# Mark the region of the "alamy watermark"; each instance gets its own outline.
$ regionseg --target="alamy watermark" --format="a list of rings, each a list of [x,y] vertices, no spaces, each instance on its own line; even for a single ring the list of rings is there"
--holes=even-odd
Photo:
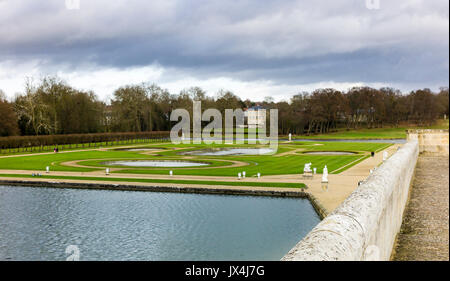
[[[80,259],[80,251],[78,246],[76,245],[70,245],[66,247],[65,252],[68,256],[66,259],[66,261],[79,261]]]
[[[260,144],[269,145],[272,154],[276,153],[278,146],[278,109],[270,109],[269,117],[270,119],[269,136],[267,136],[266,113],[266,109],[258,109],[257,113],[259,122],[254,129],[248,127],[247,138],[245,138],[245,115],[243,109],[225,109],[225,119],[223,119],[222,113],[218,110],[214,108],[207,109],[202,114],[201,101],[193,101],[192,126],[192,135],[191,132],[191,116],[187,109],[175,109],[170,116],[171,121],[179,121],[172,129],[170,133],[170,139],[173,144],[199,144],[203,143],[208,144],[242,144],[246,143],[251,144]],[[205,126],[202,130],[202,122],[211,122]]]

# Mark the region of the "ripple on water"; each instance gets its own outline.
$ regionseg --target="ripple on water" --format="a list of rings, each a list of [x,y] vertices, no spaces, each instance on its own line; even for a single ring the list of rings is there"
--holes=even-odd
[[[311,204],[305,199],[258,197],[121,191],[60,189],[16,187],[0,187],[0,260],[10,259],[17,260],[66,260],[65,248],[69,245],[78,245],[82,260],[269,260],[278,260],[287,252],[320,221]]]

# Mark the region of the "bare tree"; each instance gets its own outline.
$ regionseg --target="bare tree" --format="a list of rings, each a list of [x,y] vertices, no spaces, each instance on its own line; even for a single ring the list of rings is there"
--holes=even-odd
[[[39,135],[41,133],[50,133],[53,129],[49,116],[49,107],[43,102],[42,97],[38,95],[36,90],[31,79],[26,79],[25,86],[25,96],[20,96],[16,99],[15,104],[15,110],[19,118],[24,118],[26,122],[33,130],[35,135]]]

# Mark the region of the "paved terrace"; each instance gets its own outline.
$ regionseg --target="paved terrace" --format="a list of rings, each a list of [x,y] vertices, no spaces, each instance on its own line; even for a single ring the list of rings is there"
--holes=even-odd
[[[409,202],[406,208],[401,229],[398,235],[393,260],[400,261],[413,261],[417,260],[424,261],[440,260],[449,261],[449,157],[443,157],[420,155],[418,160]]]

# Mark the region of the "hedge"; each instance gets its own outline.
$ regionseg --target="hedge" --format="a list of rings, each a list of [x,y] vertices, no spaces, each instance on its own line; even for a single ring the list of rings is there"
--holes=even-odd
[[[115,133],[76,134],[58,135],[23,136],[0,137],[0,149],[5,149],[47,147],[52,146],[57,147],[63,145],[80,144],[103,143],[106,145],[121,142],[136,140],[168,140],[170,136],[170,132],[166,131],[153,131],[151,132],[137,132]]]

